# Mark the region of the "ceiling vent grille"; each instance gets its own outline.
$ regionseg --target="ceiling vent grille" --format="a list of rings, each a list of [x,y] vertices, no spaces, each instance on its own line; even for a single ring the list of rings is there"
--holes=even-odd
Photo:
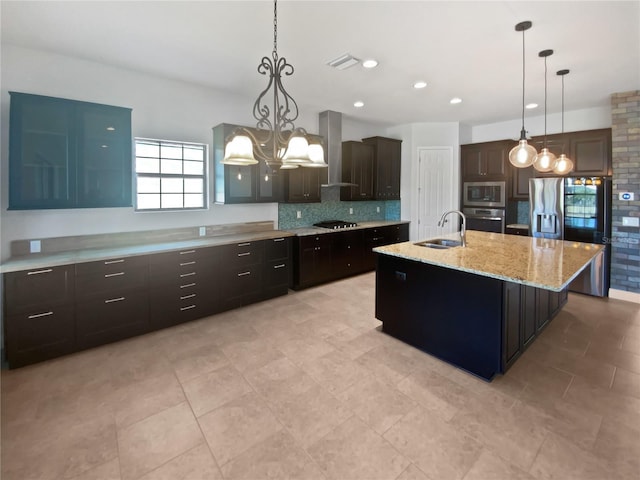
[[[328,65],[339,70],[343,70],[358,64],[360,60],[347,53],[333,60],[328,62],[327,65]]]

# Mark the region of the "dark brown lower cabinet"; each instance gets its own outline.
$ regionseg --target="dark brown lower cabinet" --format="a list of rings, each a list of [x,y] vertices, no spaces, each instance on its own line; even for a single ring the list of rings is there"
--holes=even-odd
[[[287,237],[137,256],[4,274],[4,327],[7,358],[10,368],[18,367],[203,317],[225,310],[287,293],[291,276],[291,240]]]
[[[295,260],[293,280],[293,289],[297,290],[369,271],[375,269],[375,262],[376,256],[372,249],[379,246],[408,241],[409,237],[409,223],[403,223],[379,227],[341,231],[330,231],[320,234],[294,237],[294,243],[293,256]]]

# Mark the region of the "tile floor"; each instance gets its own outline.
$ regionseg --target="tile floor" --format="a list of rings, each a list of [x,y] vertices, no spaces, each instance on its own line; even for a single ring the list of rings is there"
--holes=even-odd
[[[514,479],[639,479],[640,470],[640,305],[572,294],[566,307],[508,373],[488,384],[381,333],[380,324],[374,317],[374,274],[366,274],[172,328],[13,371],[2,371],[2,479],[7,480],[89,479],[148,480],[263,479],[268,478],[364,480],[375,479],[487,480]]]

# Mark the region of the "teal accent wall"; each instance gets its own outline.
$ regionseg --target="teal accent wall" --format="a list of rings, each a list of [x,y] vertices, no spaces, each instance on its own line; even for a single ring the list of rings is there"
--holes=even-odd
[[[278,208],[278,229],[289,229],[307,227],[324,220],[339,220],[359,222],[385,220],[400,220],[400,200],[386,201],[340,201],[340,187],[321,187],[321,203],[307,203],[295,204],[279,203]],[[301,211],[301,219],[297,218],[297,211]],[[349,208],[353,208],[353,214],[350,214]]]

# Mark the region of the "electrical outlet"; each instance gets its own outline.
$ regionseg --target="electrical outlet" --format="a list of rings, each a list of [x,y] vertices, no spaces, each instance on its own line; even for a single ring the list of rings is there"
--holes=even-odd
[[[638,217],[622,217],[622,225],[625,226],[632,227],[636,227],[640,226],[640,218]]]
[[[624,201],[634,201],[635,197],[634,192],[619,192],[619,200]]]
[[[376,212],[379,213],[380,213],[380,208],[378,205],[376,208]]]
[[[301,211],[297,211],[296,215],[297,219],[301,219],[302,218],[302,214]]]
[[[31,240],[30,243],[30,253],[40,253],[41,251],[41,241],[39,240]]]
[[[199,236],[206,236],[206,227],[202,226],[203,227],[199,227]]]
[[[353,214],[353,208],[349,208],[349,214]]]

